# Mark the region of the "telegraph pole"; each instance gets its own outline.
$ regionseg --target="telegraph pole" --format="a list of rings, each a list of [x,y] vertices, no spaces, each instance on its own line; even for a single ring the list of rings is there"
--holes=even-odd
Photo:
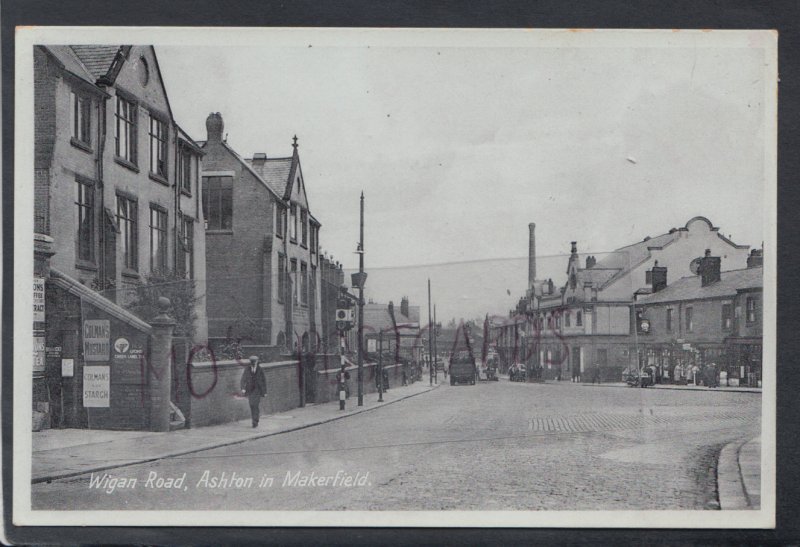
[[[358,250],[359,254],[359,275],[360,279],[359,288],[358,313],[358,386],[358,406],[363,406],[363,329],[364,285],[365,281],[364,268],[364,194],[362,190],[360,200],[360,238]]]
[[[434,339],[433,347],[434,355],[434,362],[435,366],[434,371],[434,380],[437,385],[438,383],[438,326],[436,318],[436,306],[434,303],[433,308],[433,317]]]
[[[378,402],[383,402],[383,366],[382,362],[383,346],[383,332],[382,328],[379,332],[379,346],[378,375],[378,389],[379,397]]]
[[[432,325],[431,302],[431,291],[430,280],[428,277],[428,301],[429,323],[429,369],[430,386],[434,385],[433,384],[434,372],[433,355],[433,329]]]

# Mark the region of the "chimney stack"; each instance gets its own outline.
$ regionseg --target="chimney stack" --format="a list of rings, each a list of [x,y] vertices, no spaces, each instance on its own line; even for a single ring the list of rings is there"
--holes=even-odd
[[[535,255],[536,251],[535,242],[535,223],[529,223],[529,257],[528,288],[533,290],[536,277],[536,259]]]
[[[252,160],[252,165],[257,168],[259,168],[263,166],[267,159],[266,153],[260,152],[254,154]]]
[[[656,260],[654,265],[651,271],[651,283],[652,289],[654,293],[659,291],[663,289],[667,286],[667,268],[658,266],[658,261]]]
[[[704,257],[701,258],[700,263],[699,272],[701,276],[701,286],[705,287],[710,284],[719,281],[721,278],[720,269],[721,271],[721,261],[720,257],[712,257],[710,249],[706,249]]]
[[[747,259],[747,268],[760,267],[763,265],[763,249],[753,249]]]
[[[577,255],[577,243],[576,241],[572,241],[571,244],[571,254],[573,255]]]
[[[207,136],[207,140],[209,143],[220,142],[222,141],[222,136],[224,128],[224,123],[220,112],[210,113],[206,120]]]
[[[587,256],[586,259],[586,265],[585,269],[589,269],[593,267],[596,263],[596,258],[593,256]]]
[[[401,300],[401,314],[406,317],[409,317],[409,301],[408,297],[403,296]]]

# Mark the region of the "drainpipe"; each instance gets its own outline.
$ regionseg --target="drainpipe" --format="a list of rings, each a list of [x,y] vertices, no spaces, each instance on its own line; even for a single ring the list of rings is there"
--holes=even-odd
[[[173,162],[174,166],[173,175],[174,199],[173,224],[173,257],[172,268],[173,272],[177,272],[178,241],[179,237],[178,230],[178,213],[180,210],[180,190],[178,176],[178,155],[179,147],[178,128],[173,119],[174,149],[174,157]]]
[[[104,170],[103,157],[105,145],[106,131],[106,118],[105,113],[108,96],[97,102],[97,151],[95,159],[95,177],[97,181],[99,193],[99,200],[100,205],[99,218],[103,219],[105,214],[104,187]],[[107,287],[106,246],[106,239],[104,227],[104,222],[98,222],[98,242],[99,250],[98,255],[100,282],[101,291],[105,291]],[[116,301],[116,297],[112,300]]]

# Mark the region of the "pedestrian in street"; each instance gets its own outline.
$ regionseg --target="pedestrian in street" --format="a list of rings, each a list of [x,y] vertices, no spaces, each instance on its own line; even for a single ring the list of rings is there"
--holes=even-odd
[[[258,427],[260,415],[260,404],[261,398],[266,396],[267,389],[265,376],[263,371],[259,365],[259,358],[254,355],[249,357],[250,365],[244,371],[241,378],[240,386],[242,394],[248,397],[251,412],[252,428]]]
[[[715,363],[710,363],[706,370],[705,381],[706,385],[710,388],[714,388],[718,387],[717,374]]]
[[[599,384],[600,382],[600,374],[601,372],[599,363],[595,363],[593,379],[592,380],[593,385],[595,382]]]

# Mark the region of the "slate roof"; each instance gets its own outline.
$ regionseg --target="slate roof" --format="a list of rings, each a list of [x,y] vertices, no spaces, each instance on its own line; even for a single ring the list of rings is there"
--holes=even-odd
[[[277,193],[270,184],[267,183],[264,179],[251,164],[251,160],[246,159],[241,157],[225,140],[221,141],[222,146],[226,149],[259,181],[271,192],[279,199],[282,199],[282,194]],[[207,141],[200,146],[204,149],[207,143]]]
[[[292,167],[292,157],[285,158],[274,158],[268,159],[259,165],[255,165],[252,159],[244,159],[248,164],[267,184],[275,193],[282,197],[286,196],[285,195]]]
[[[70,48],[86,68],[93,76],[95,80],[108,74],[115,57],[121,46],[119,45],[71,45]]]
[[[735,296],[739,290],[763,288],[763,266],[722,272],[720,281],[701,287],[701,276],[687,276],[679,279],[658,292],[640,299],[638,303],[645,305],[668,302],[695,300],[719,297]]]
[[[593,268],[604,269],[604,268],[613,269],[626,270],[637,265],[646,259],[650,255],[649,247],[663,247],[680,237],[679,231],[676,231],[672,233],[668,233],[623,247],[617,249],[599,259]]]
[[[368,326],[376,330],[389,330],[393,327],[391,317],[388,312],[388,305],[382,304],[366,304],[364,307],[364,325]],[[409,316],[402,315],[400,305],[395,305],[394,308],[395,319],[397,323],[398,329],[402,332],[406,330],[415,330],[419,328],[420,316],[420,306],[409,306]]]
[[[595,266],[589,269],[578,269],[578,276],[581,288],[583,282],[592,282],[594,288],[598,288],[602,286],[621,270],[617,269],[606,269]]]
[[[43,47],[51,53],[60,63],[64,65],[65,70],[85,81],[95,85],[96,79],[92,74],[74,53],[74,51],[68,46],[48,45]]]

